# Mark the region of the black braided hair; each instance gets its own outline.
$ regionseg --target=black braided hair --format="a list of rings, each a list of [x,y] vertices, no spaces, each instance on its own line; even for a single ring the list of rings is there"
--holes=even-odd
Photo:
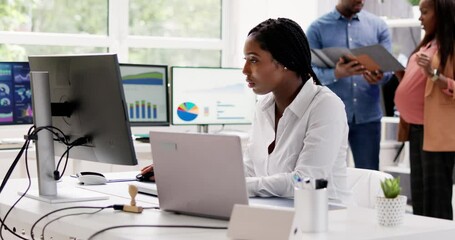
[[[278,18],[276,19],[268,19],[259,24],[248,33],[248,36],[252,36],[259,44],[262,49],[270,52],[273,58],[285,67],[297,73],[305,83],[309,78],[311,76],[317,85],[322,85],[311,67],[311,52],[307,38],[303,30],[297,23],[290,19],[284,18]]]

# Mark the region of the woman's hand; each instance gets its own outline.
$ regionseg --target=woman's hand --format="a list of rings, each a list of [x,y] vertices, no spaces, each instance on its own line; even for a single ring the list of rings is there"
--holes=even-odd
[[[417,60],[417,64],[423,69],[427,77],[431,77],[433,73],[433,71],[431,67],[431,58],[427,55],[423,53],[416,53]]]
[[[140,173],[143,177],[148,178],[143,180],[147,181],[155,182],[153,181],[155,181],[154,170],[153,164],[150,165],[145,167],[141,169],[141,173]]]
[[[417,63],[424,71],[427,77],[432,77],[433,75],[433,70],[431,66],[431,58],[429,57],[425,54],[421,53],[418,53],[416,54],[417,58]],[[434,82],[439,88],[443,89],[447,89],[448,87],[448,79],[444,76],[441,74],[440,74],[438,79]],[[452,92],[451,95],[453,94]]]
[[[141,174],[144,174],[148,172],[153,171],[153,164],[150,165],[145,167],[141,169]]]

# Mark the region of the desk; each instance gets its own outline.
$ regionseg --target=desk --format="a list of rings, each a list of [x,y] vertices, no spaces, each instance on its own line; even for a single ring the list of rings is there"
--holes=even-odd
[[[110,209],[106,209],[98,213],[91,215],[83,215],[63,218],[51,224],[46,228],[45,235],[46,239],[74,239],[86,239],[98,230],[115,225],[136,224],[185,225],[202,225],[227,227],[228,221],[217,220],[195,217],[181,215],[149,209],[144,210],[142,214],[129,213]],[[128,196],[127,187],[127,182],[110,184],[102,186],[98,186],[100,191],[105,191],[111,189],[116,189],[113,194],[109,196],[109,200],[58,204],[49,204],[31,199],[27,198],[23,198],[7,218],[6,223],[10,228],[15,227],[20,233],[23,228],[28,235],[32,224],[42,216],[47,213],[57,209],[73,206],[107,206],[113,204],[129,204],[130,200]],[[159,239],[210,239],[226,239],[226,230],[185,229],[147,228],[129,228],[109,231],[94,239],[111,239],[115,240],[134,239],[149,239],[154,236],[159,236]],[[25,188],[27,184],[27,179],[11,179],[0,196],[0,214],[2,218],[10,207],[18,197],[17,191]],[[43,225],[56,217],[70,213],[89,212],[93,212],[94,210],[75,209],[77,210],[59,212],[43,220],[41,224],[36,228],[35,235],[40,233]],[[143,195],[138,195],[136,204],[145,207],[153,207],[158,205],[156,198]],[[60,188],[71,188],[76,186],[77,179],[65,178],[64,182],[58,184]],[[5,239],[17,239],[5,231],[3,231]],[[124,188],[124,194],[117,194],[122,187]]]
[[[88,170],[102,172],[114,172],[137,171],[143,167],[151,164],[151,144],[141,143],[134,141],[134,146],[138,162],[138,166],[127,166],[93,162],[73,159],[70,158],[65,175],[75,174],[75,173]],[[11,150],[0,149],[0,176],[3,177],[18,154],[20,149],[9,149]],[[37,177],[36,158],[36,150],[33,144],[28,150],[28,157],[30,173],[32,177]],[[25,158],[23,154],[21,159],[12,175],[12,178],[26,178],[25,163]],[[58,161],[60,157],[56,156],[56,161]]]
[[[403,225],[395,228],[388,228],[379,226],[376,221],[376,214],[374,209],[353,207],[346,209],[329,211],[329,231],[325,233],[313,234],[305,234],[305,239],[355,239],[452,239],[455,235],[455,222],[406,214]],[[156,210],[147,209],[141,214],[128,213],[107,209],[95,214],[75,216],[63,218],[49,225],[45,232],[45,239],[69,239],[69,235],[75,239],[86,239],[91,235],[101,229],[112,226],[130,224],[152,224],[221,226],[228,227],[227,221],[180,215]],[[105,206],[113,204],[129,204],[129,199],[127,191],[127,182],[97,186],[86,188],[99,192],[111,192],[109,200],[75,203],[55,204],[51,205],[31,199],[24,198],[11,213],[6,222],[10,228],[15,227],[20,232],[22,228],[28,234],[32,224],[43,215],[53,210],[71,206]],[[188,229],[176,228],[172,229],[164,228],[124,228],[107,231],[94,239],[150,239],[156,237],[161,240],[176,239],[227,239],[226,234],[227,230]],[[3,216],[12,204],[18,198],[17,191],[26,187],[27,179],[11,179],[0,197],[0,215]],[[137,204],[144,207],[156,207],[158,202],[156,198],[138,194]],[[70,213],[70,211],[64,211],[43,220],[35,230],[35,234],[40,232],[44,224],[56,217]],[[69,188],[77,186],[76,179],[66,178],[58,187]],[[5,239],[14,239],[7,232],[3,230]],[[80,212],[83,210],[76,210],[71,213]]]

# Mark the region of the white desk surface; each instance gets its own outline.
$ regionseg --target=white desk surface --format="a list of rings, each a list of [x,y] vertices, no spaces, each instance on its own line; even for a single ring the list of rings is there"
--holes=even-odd
[[[455,233],[455,222],[406,214],[403,225],[393,228],[382,227],[377,224],[375,210],[355,207],[351,207],[347,209],[329,211],[329,231],[325,233],[305,234],[305,239],[360,239],[410,239],[414,240],[425,239],[454,239]],[[62,218],[50,224],[45,230],[45,239],[68,239],[69,235],[75,239],[86,239],[99,230],[112,226],[129,224],[134,225],[157,225],[183,225],[228,226],[228,221],[218,220],[180,215],[158,210],[145,209],[142,214],[136,214],[107,209],[95,214],[74,216]],[[102,193],[109,193],[109,200],[59,204],[49,204],[24,197],[8,217],[6,224],[19,230],[24,229],[28,235],[31,226],[35,221],[48,212],[68,206],[105,206],[113,204],[129,204],[128,189],[126,182],[87,187],[85,188]],[[171,239],[227,239],[226,230],[191,229],[183,228],[125,228],[110,230],[93,239],[151,239],[155,237],[166,240]],[[12,179],[0,195],[0,215],[2,219],[6,212],[18,197],[17,191],[25,189],[27,179]],[[71,213],[76,213],[95,210],[78,210],[63,211],[44,219],[35,230],[35,235],[40,233],[44,225],[56,217]],[[157,206],[158,200],[153,197],[138,194],[137,205],[145,207]],[[66,178],[58,187],[69,188],[77,187],[76,179]],[[118,177],[126,175],[106,174],[109,178]],[[9,234],[3,230],[3,236],[8,239]],[[128,173],[129,176],[136,173]]]

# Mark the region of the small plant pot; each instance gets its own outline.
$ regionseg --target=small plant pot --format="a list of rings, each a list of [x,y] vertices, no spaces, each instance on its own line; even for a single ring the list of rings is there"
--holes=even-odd
[[[407,199],[406,196],[399,195],[398,197],[394,198],[387,198],[378,196],[376,204],[377,213],[377,217],[379,225],[389,227],[393,227],[401,225],[403,221]]]

